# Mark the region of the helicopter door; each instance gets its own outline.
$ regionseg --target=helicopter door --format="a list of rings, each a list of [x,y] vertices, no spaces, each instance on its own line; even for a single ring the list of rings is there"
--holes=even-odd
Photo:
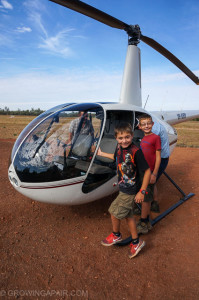
[[[83,185],[82,189],[85,194],[95,189],[103,184],[109,180],[116,175],[116,165],[115,160],[97,155],[96,155],[91,166],[87,177]],[[116,150],[117,146],[117,142],[115,138],[114,129],[119,123],[124,121],[130,123],[133,127],[134,121],[134,112],[124,111],[107,111],[107,116],[103,134],[99,146],[102,152],[114,154]]]

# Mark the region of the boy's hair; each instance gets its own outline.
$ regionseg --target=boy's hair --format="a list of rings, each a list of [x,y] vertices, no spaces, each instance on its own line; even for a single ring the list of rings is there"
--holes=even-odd
[[[150,119],[153,123],[153,121],[152,117],[148,114],[147,113],[143,113],[143,114],[139,116],[138,121],[139,119],[139,125],[141,121],[141,120],[146,119]]]
[[[120,123],[116,126],[114,130],[115,134],[115,137],[117,137],[118,133],[121,133],[126,132],[132,135],[133,134],[133,130],[131,124],[127,122],[122,122]]]

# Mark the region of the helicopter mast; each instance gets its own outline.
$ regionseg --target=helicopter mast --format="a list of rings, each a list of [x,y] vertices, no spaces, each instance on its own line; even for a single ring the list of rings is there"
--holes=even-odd
[[[124,70],[122,83],[120,95],[119,102],[123,104],[132,104],[137,106],[142,107],[141,86],[141,68],[140,49],[135,45],[130,45],[132,44],[128,45],[126,58]]]
[[[132,104],[137,106],[142,107],[141,86],[141,65],[140,50],[137,46],[140,40],[140,27],[137,25],[132,25],[126,30],[129,35],[127,52],[124,70],[123,77],[119,102],[123,104]]]

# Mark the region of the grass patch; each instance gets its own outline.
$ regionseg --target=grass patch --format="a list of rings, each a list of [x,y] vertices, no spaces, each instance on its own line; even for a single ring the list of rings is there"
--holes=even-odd
[[[16,139],[20,133],[35,117],[36,116],[14,116],[4,115],[0,115],[0,138],[3,139],[13,139],[13,136],[15,140]]]
[[[0,115],[0,139],[16,139],[20,133],[25,127],[27,125],[36,117],[34,116],[14,116]],[[177,146],[180,147],[192,147],[199,148],[199,122],[197,121],[187,121],[189,122],[184,122],[176,125],[174,126],[176,129],[178,133],[178,139]]]
[[[199,148],[199,122],[197,121],[189,121],[187,122],[186,122],[175,125],[173,126],[176,128],[178,135],[178,139],[177,146],[180,147],[190,147]]]

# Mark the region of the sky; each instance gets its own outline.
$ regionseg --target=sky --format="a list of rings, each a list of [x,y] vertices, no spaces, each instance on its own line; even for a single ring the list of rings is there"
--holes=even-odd
[[[119,100],[123,71],[128,42],[127,34],[123,30],[115,29],[47,0],[0,0],[0,108],[7,106],[10,110],[38,108],[46,110],[59,104],[75,102],[79,103],[88,102],[115,102]],[[87,3],[115,17],[128,24],[139,24],[143,34],[154,39],[168,49],[199,77],[199,5],[198,0],[138,0],[86,0]],[[183,74],[180,70],[164,57],[141,41],[140,45],[142,62],[141,66],[142,74],[142,100],[144,105],[148,96],[146,110],[174,110],[199,109],[199,87]]]

